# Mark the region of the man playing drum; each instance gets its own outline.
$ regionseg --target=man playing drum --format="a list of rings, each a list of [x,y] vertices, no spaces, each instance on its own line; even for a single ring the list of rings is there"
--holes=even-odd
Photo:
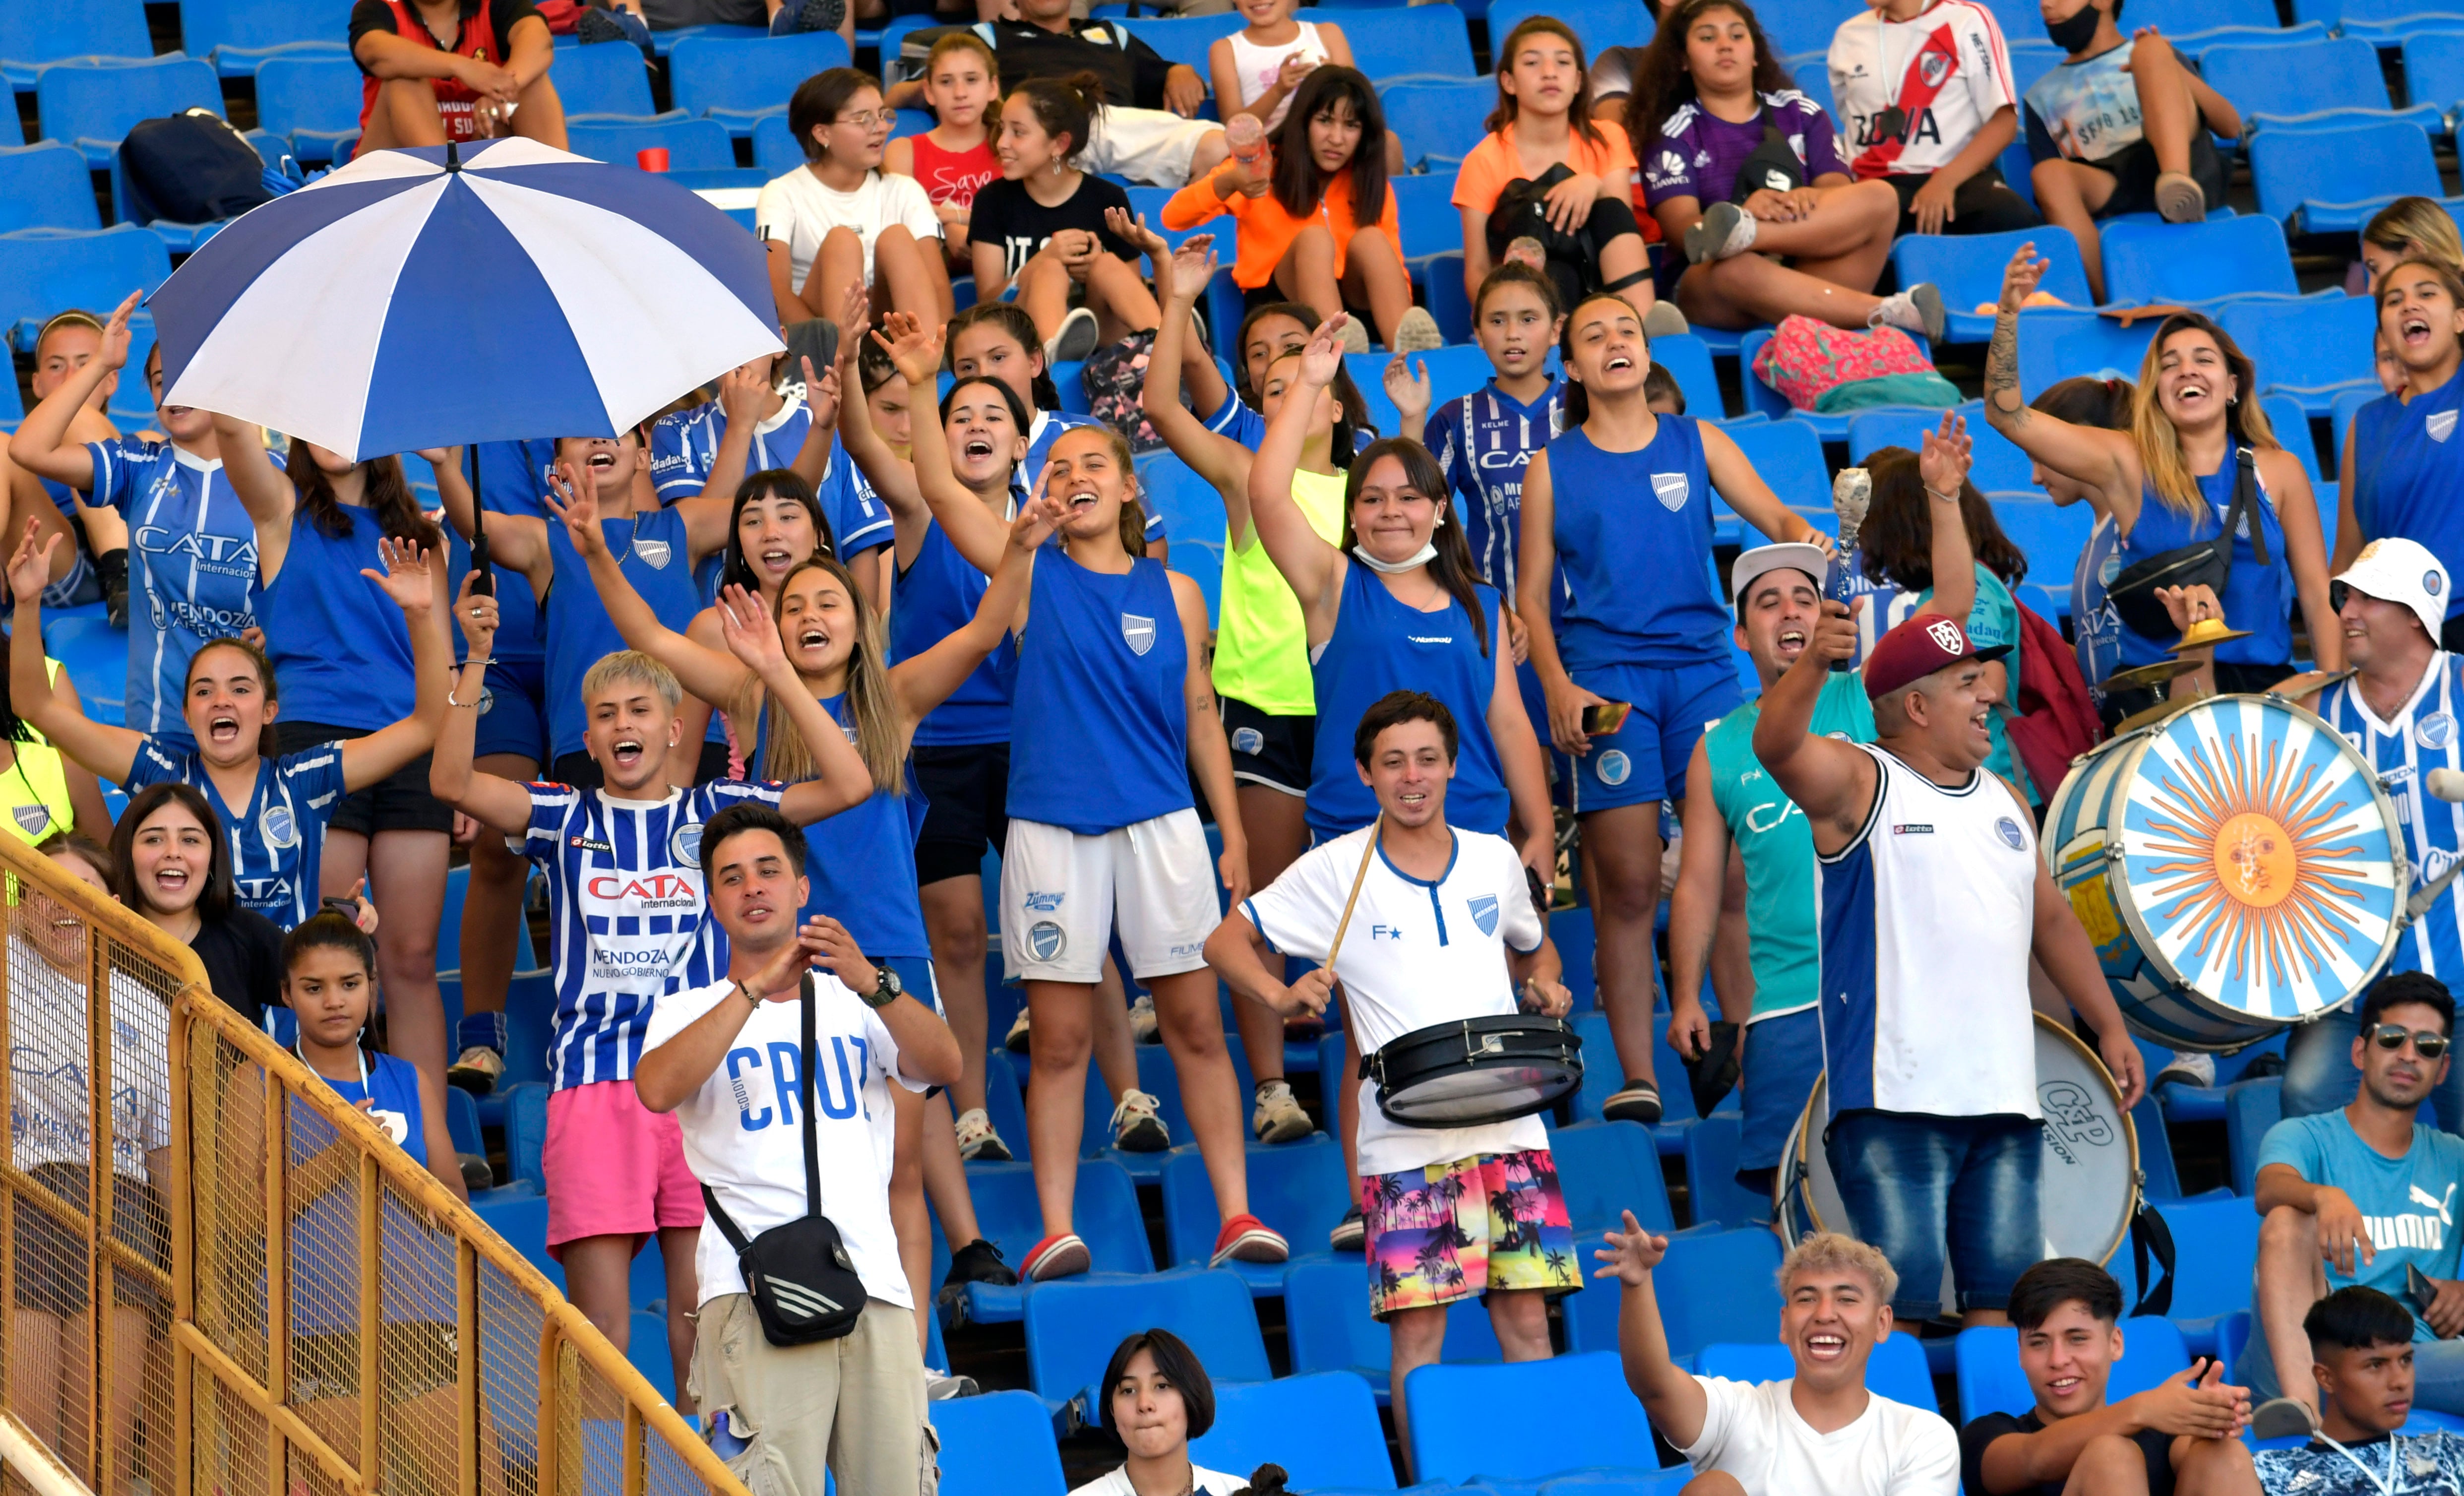
[[[1824,1147],[1852,1223],[1900,1269],[1894,1314],[1908,1329],[1938,1312],[1946,1249],[1967,1324],[2001,1323],[2015,1278],[2043,1254],[2038,1196],[2042,1129],[2028,984],[2031,956],[2093,1029],[2126,1111],[2144,1091],[2142,1063],[2103,978],[2094,948],[2036,854],[2032,813],[2014,787],[1980,769],[1991,745],[1985,719],[1998,699],[1980,654],[1956,620],[1923,612],[1889,631],[1867,656],[1863,675],[1879,736],[1876,745],[1844,743],[1808,731],[1832,662],[1849,658],[1857,634],[1846,605],[1827,601],[1814,643],[1768,693],[1753,741],[1757,758],[1807,816],[1816,853],[1821,938],[1820,1003],[1831,1113]]]
[[[1370,706],[1353,737],[1357,772],[1375,793],[1379,816],[1370,826],[1313,847],[1226,918],[1207,942],[1206,957],[1234,992],[1288,1017],[1321,1013],[1338,978],[1365,1056],[1419,1028],[1523,1010],[1554,1019],[1570,1010],[1571,999],[1513,845],[1499,836],[1448,826],[1444,801],[1457,755],[1457,726],[1446,706],[1425,693],[1397,690]],[[1581,1287],[1571,1225],[1540,1116],[1459,1128],[1405,1127],[1387,1117],[1363,1079],[1358,1140],[1359,1194],[1366,1224],[1372,1312],[1391,1330],[1393,1408],[1404,1438],[1404,1384],[1412,1369],[1439,1360],[1449,1303],[1483,1293],[1507,1361],[1546,1359],[1551,1353],[1545,1297]],[[1257,955],[1261,934],[1273,951],[1328,962],[1287,986]]]

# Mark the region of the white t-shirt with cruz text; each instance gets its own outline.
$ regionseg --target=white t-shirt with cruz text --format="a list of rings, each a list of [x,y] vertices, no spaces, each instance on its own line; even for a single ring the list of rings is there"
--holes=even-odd
[[[767,183],[759,192],[755,209],[757,234],[786,243],[791,259],[790,285],[802,288],[826,234],[832,228],[847,227],[862,240],[864,277],[869,284],[873,277],[876,243],[882,231],[893,225],[905,227],[918,241],[940,238],[943,230],[922,187],[913,178],[870,171],[853,192],[841,192],[825,186],[810,169],[801,166]]]
[[[1682,1450],[1698,1473],[1724,1472],[1737,1480],[1751,1496],[1953,1496],[1961,1482],[1956,1431],[1938,1413],[1870,1395],[1866,1410],[1846,1426],[1826,1434],[1815,1431],[1793,1407],[1793,1378],[1760,1383],[1697,1376],[1706,1399],[1705,1424],[1693,1444]]]
[[[1894,22],[1873,9],[1864,11],[1839,25],[1828,53],[1828,66],[1851,170],[1860,180],[1902,174],[1929,175],[1953,160],[1994,114],[2019,100],[2004,37],[1991,12],[1976,0],[1937,0],[1913,19]],[[1881,127],[1886,111],[1895,105],[1903,113],[1903,134],[1885,135]]]
[[[1453,860],[1434,882],[1415,878],[1396,868],[1382,845],[1373,856],[1335,966],[1364,1056],[1419,1028],[1468,1019],[1515,1014],[1519,1004],[1506,949],[1527,954],[1539,948],[1543,935],[1514,847],[1501,836],[1455,828]],[[1320,844],[1242,906],[1277,953],[1325,960],[1375,826]],[[1546,1127],[1537,1115],[1470,1128],[1440,1129],[1403,1126],[1387,1119],[1375,1101],[1375,1081],[1362,1080],[1357,1167],[1364,1177],[1486,1155],[1547,1149]]]
[[[819,1166],[821,1212],[834,1223],[869,1297],[913,1309],[913,1297],[900,1260],[887,1199],[895,1133],[889,1085],[921,1093],[927,1087],[898,1074],[899,1047],[879,1016],[830,974],[812,973],[816,1005],[815,1152]],[[712,1075],[676,1109],[688,1163],[747,1240],[807,1214],[803,1156],[801,1001],[773,1000],[750,1014]],[[722,1002],[741,1002],[732,979],[664,996],[651,1014],[642,1051],[651,1053]],[[746,1290],[736,1253],[715,1220],[705,1218],[696,1251],[700,1303]]]

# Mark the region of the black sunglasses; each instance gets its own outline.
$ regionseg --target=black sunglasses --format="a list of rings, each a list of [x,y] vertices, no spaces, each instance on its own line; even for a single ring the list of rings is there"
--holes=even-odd
[[[2366,1036],[2382,1049],[2393,1051],[2401,1048],[2409,1038],[2417,1053],[2424,1060],[2434,1060],[2444,1055],[2452,1043],[2449,1036],[2433,1031],[2412,1031],[2393,1023],[2379,1023],[2366,1030]]]

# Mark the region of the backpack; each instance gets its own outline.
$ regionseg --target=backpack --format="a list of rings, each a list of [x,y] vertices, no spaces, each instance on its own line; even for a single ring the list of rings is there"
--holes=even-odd
[[[2005,721],[2006,734],[2013,755],[2041,797],[2050,799],[2075,759],[2092,749],[2102,737],[2102,723],[2070,645],[2055,626],[2022,604],[2016,604],[2020,627],[2020,678],[2016,683],[2016,714]]]
[[[132,126],[121,147],[129,221],[142,223],[159,219],[187,224],[202,224],[234,216],[271,200],[275,194],[265,181],[266,165],[253,146],[222,118],[201,107],[169,117],[144,121]]]
[[[1798,314],[1784,318],[1753,361],[1753,373],[1795,408],[1830,413],[1884,405],[1910,405],[1947,408],[1959,405],[1958,389],[1938,374],[1927,356],[1905,332],[1887,326],[1859,331],[1841,329]]]

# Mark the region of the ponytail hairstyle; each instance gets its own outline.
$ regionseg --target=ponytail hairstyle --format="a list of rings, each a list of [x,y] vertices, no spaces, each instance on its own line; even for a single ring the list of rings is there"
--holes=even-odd
[[[1354,68],[1330,64],[1313,69],[1295,92],[1275,141],[1271,190],[1280,205],[1294,218],[1306,219],[1317,213],[1328,187],[1309,147],[1309,129],[1315,118],[1347,108],[1360,126],[1360,137],[1349,165],[1355,223],[1372,226],[1381,218],[1388,188],[1385,166],[1386,123],[1373,83]]]
[[[210,650],[229,649],[242,653],[250,662],[258,679],[269,707],[278,706],[278,691],[275,671],[265,651],[256,644],[238,636],[223,636],[204,641],[192,654],[183,681],[184,703],[188,684],[193,679],[198,662]],[[260,757],[269,760],[280,758],[279,738],[275,721],[269,720],[261,726],[256,751]]]
[[[2236,387],[2227,407],[2228,468],[2237,460],[2233,450],[2244,444],[2261,451],[2281,448],[2260,405],[2255,363],[2224,329],[2205,314],[2187,310],[2167,317],[2158,328],[2145,352],[2132,413],[2131,430],[2148,484],[2161,503],[2179,516],[2192,519],[2208,512],[2196,478],[2189,471],[2176,429],[2161,407],[2158,386],[2164,350],[2168,339],[2185,332],[2201,332],[2212,339]]]
[[[2041,392],[2029,406],[2035,410],[2078,427],[2125,431],[2131,430],[2137,389],[2131,381],[2116,377],[2077,376],[2060,380]]]
[[[1664,124],[1680,108],[1698,101],[1697,83],[1685,66],[1690,30],[1707,11],[1726,11],[1737,16],[1747,29],[1755,55],[1750,84],[1757,98],[1792,88],[1790,77],[1746,0],[1683,0],[1667,12],[1635,66],[1632,86],[1625,104],[1623,121],[1637,157],[1660,141]]]
[[[293,968],[307,952],[319,949],[341,949],[358,958],[369,979],[372,995],[376,979],[376,950],[374,940],[351,918],[332,908],[320,910],[286,934],[281,946],[282,976],[286,983]]]
[[[371,511],[382,535],[394,540],[414,542],[432,554],[442,546],[442,537],[421,511],[397,455],[389,455],[360,462],[366,508]],[[320,534],[330,539],[348,539],[354,536],[355,522],[349,507],[340,502],[327,473],[318,465],[304,437],[292,436],[284,464],[297,493],[300,507]]]
[[[760,589],[756,572],[742,552],[739,528],[742,512],[751,501],[773,498],[786,498],[805,509],[815,532],[817,556],[835,556],[835,539],[830,524],[819,505],[810,486],[792,470],[773,469],[747,474],[739,483],[732,505],[719,585],[737,584],[759,596]]]
[[[797,86],[788,103],[788,126],[808,162],[818,162],[827,155],[826,149],[815,137],[815,131],[835,122],[839,116],[864,88],[880,89],[877,77],[851,67],[832,67],[813,76]]]
[[[906,785],[898,704],[890,682],[884,625],[847,568],[832,556],[820,553],[795,566],[781,582],[779,597],[771,603],[772,619],[784,634],[783,605],[787,590],[808,570],[822,570],[847,591],[858,627],[846,671],[845,704],[855,732],[855,744],[877,792],[903,797]],[[770,710],[762,732],[762,778],[790,784],[819,778],[818,758],[783,710]],[[728,714],[739,722],[754,723],[771,704],[759,679],[751,677]]]
[[[1369,473],[1379,459],[1391,456],[1401,464],[1407,488],[1430,497],[1437,510],[1438,524],[1432,538],[1436,553],[1427,567],[1469,616],[1484,657],[1489,653],[1492,618],[1485,615],[1477,589],[1480,583],[1463,528],[1450,517],[1451,490],[1437,460],[1419,441],[1404,437],[1388,437],[1372,443],[1353,459],[1347,476],[1341,550],[1348,554],[1356,542],[1353,516]]]
[[[1030,315],[1012,301],[981,302],[955,315],[946,325],[944,368],[955,375],[955,349],[962,333],[987,323],[1013,341],[1036,368],[1029,386],[1033,406],[1022,427],[1023,434],[1035,412],[1061,409],[1061,402],[1044,359],[1044,342]]]
[[[1501,79],[1499,102],[1484,123],[1488,134],[1498,134],[1517,118],[1518,100],[1505,89],[1502,79],[1510,72],[1514,57],[1525,40],[1545,33],[1564,40],[1572,50],[1578,84],[1569,107],[1569,129],[1595,149],[1606,149],[1605,138],[1592,119],[1593,87],[1583,44],[1568,24],[1550,15],[1531,15],[1513,27],[1501,46],[1495,49],[1496,72]]]
[[[1595,291],[1577,300],[1565,316],[1560,334],[1561,366],[1565,369],[1562,402],[1562,429],[1573,429],[1587,422],[1590,411],[1587,386],[1572,373],[1576,317],[1582,309],[1595,301],[1611,301],[1630,312],[1632,308],[1617,294],[1605,291]],[[1650,336],[1645,332],[1642,337],[1645,355],[1649,353]]]
[[[1917,452],[1892,445],[1870,453],[1864,464],[1872,479],[1872,505],[1858,537],[1864,573],[1869,579],[1914,592],[1935,587],[1931,555],[1935,501],[1926,495]],[[1990,501],[1969,482],[1963,482],[1959,496],[1960,511],[1975,561],[2011,586],[2018,585],[2027,572],[2027,559],[2000,529]]]
[[[1106,106],[1103,77],[1092,71],[1080,71],[1065,78],[1032,77],[1021,81],[1010,89],[1010,98],[1023,98],[1038,122],[1049,137],[1067,139],[1068,148],[1061,153],[1063,160],[1074,165],[1088,147],[1092,123]]]

